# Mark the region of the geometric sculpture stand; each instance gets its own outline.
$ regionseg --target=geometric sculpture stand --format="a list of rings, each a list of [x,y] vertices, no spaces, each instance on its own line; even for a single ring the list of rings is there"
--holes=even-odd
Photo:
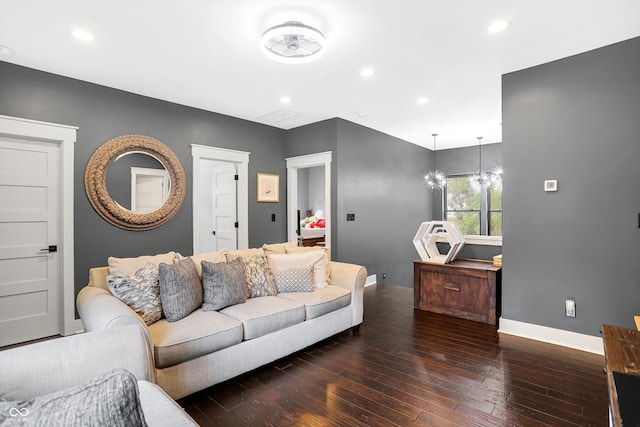
[[[455,259],[465,243],[465,239],[457,226],[454,222],[446,221],[428,221],[421,224],[413,240],[413,243],[422,261],[426,261],[443,264],[448,263]],[[446,238],[450,247],[449,251],[445,254],[440,253],[437,243],[440,238]]]

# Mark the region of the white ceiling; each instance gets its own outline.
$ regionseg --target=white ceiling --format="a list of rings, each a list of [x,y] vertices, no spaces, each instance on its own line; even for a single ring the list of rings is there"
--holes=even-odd
[[[438,149],[474,145],[478,136],[484,136],[483,143],[501,142],[501,75],[635,37],[640,35],[640,0],[492,0],[319,0],[315,1],[239,0],[40,0],[0,0],[0,44],[14,50],[13,56],[1,55],[0,60],[265,124],[261,116],[284,108],[300,115],[270,125],[288,129],[337,116],[423,146],[432,147],[432,133],[438,133]],[[288,65],[268,60],[259,49],[259,38],[267,28],[293,19],[320,29],[327,38],[328,50],[320,60],[307,64]],[[70,36],[74,28],[84,28],[95,35],[93,43],[82,42]],[[511,22],[503,33],[489,34],[486,27],[497,18]],[[365,65],[374,69],[375,75],[366,79],[358,74]],[[278,99],[288,95],[293,101],[284,106]],[[428,104],[416,104],[417,97],[428,97]]]

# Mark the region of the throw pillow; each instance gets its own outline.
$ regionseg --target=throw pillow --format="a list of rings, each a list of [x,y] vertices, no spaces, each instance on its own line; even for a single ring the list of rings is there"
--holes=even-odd
[[[226,248],[218,251],[193,255],[190,258],[194,261],[199,277],[202,277],[202,261],[207,261],[213,263],[227,262],[226,253],[228,252]]]
[[[233,257],[229,260],[231,261],[238,258],[244,263],[247,286],[249,291],[248,296],[250,298],[265,296],[277,296],[277,288],[273,274],[269,265],[267,257],[264,255],[248,255],[240,257]]]
[[[279,253],[277,254],[282,254],[286,253],[287,248],[297,247],[297,242],[284,242],[286,243],[267,244],[263,244],[262,248],[265,255],[269,255]]]
[[[299,253],[277,254],[268,256],[271,267],[274,272],[295,268],[309,267],[309,266],[313,267],[313,287],[320,288],[326,286],[326,264],[324,251],[306,251]]]
[[[149,263],[137,271],[131,276],[125,277],[109,275],[106,280],[109,288],[112,294],[132,308],[144,321],[149,326],[162,318],[162,308],[159,283],[159,273],[153,265]]]
[[[325,256],[324,261],[325,259],[325,282],[327,285],[331,285],[330,264],[330,248],[323,247],[317,246],[313,246],[311,247],[287,247],[287,253],[298,253],[305,252],[320,251],[324,252]]]
[[[159,276],[160,290],[163,312],[167,321],[174,322],[183,318],[198,308],[202,305],[202,286],[194,263],[192,259],[188,258],[176,264],[172,265],[161,263],[159,267]]]
[[[247,289],[245,269],[244,264],[239,258],[230,262],[225,262],[213,263],[206,261],[202,261],[202,267],[203,300],[202,311],[212,311],[219,310],[228,306],[243,303],[247,297]]]
[[[10,402],[0,401],[0,425],[48,426],[53,427],[82,426],[94,427],[113,426],[147,426],[139,399],[138,385],[134,375],[123,369],[119,369],[97,378],[84,385],[70,388],[59,391],[24,402]]]
[[[290,269],[279,271],[274,271],[274,275],[277,287],[279,293],[286,292],[313,292],[313,269],[312,265],[307,267]]]
[[[229,251],[226,254],[227,259],[228,261],[236,258],[237,257],[251,256],[260,255],[264,255],[264,252],[262,248],[248,248],[250,249],[245,249]]]
[[[133,274],[148,263],[152,264],[157,270],[160,263],[173,264],[176,256],[175,252],[172,251],[165,254],[160,254],[152,256],[143,256],[132,258],[124,258],[108,257],[109,274],[111,275],[125,277]]]

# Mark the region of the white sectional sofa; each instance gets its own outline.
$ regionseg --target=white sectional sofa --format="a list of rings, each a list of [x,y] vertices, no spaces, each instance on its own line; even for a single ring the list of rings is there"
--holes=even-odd
[[[172,322],[162,319],[148,326],[136,312],[112,294],[106,284],[109,267],[91,268],[89,284],[78,293],[77,302],[78,311],[87,331],[109,330],[120,326],[134,324],[142,330],[154,363],[156,383],[175,400],[276,360],[345,330],[359,326],[363,319],[363,290],[367,272],[363,266],[330,261],[326,264],[330,272],[330,285],[307,292],[291,292],[253,298],[217,311],[203,311],[200,307],[180,320]],[[295,244],[264,245],[258,250],[267,255],[284,253]],[[205,254],[193,257],[194,262],[207,258]]]
[[[152,357],[143,332],[138,326],[129,325],[121,328],[80,334],[46,341],[0,351],[0,408],[0,425],[50,425],[54,426],[65,425],[73,419],[75,425],[94,425],[121,424],[101,418],[97,413],[106,412],[108,417],[115,417],[118,409],[131,410],[141,407],[146,423],[150,426],[168,426],[177,427],[198,425],[191,417],[156,384]],[[90,394],[89,386],[96,378],[112,373],[117,369],[125,369],[136,377],[139,394],[139,404],[130,400],[118,402],[113,389],[102,389],[101,398],[83,395],[83,390]]]

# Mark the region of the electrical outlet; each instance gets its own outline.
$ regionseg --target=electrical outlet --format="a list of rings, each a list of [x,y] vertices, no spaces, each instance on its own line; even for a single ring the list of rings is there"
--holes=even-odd
[[[355,221],[355,214],[353,213],[347,213],[346,216],[346,220],[349,221]]]
[[[575,318],[576,316],[576,309],[575,300],[571,299],[566,299],[565,304],[565,316]]]
[[[386,272],[383,272],[382,274],[382,278],[385,279],[386,279]]]

